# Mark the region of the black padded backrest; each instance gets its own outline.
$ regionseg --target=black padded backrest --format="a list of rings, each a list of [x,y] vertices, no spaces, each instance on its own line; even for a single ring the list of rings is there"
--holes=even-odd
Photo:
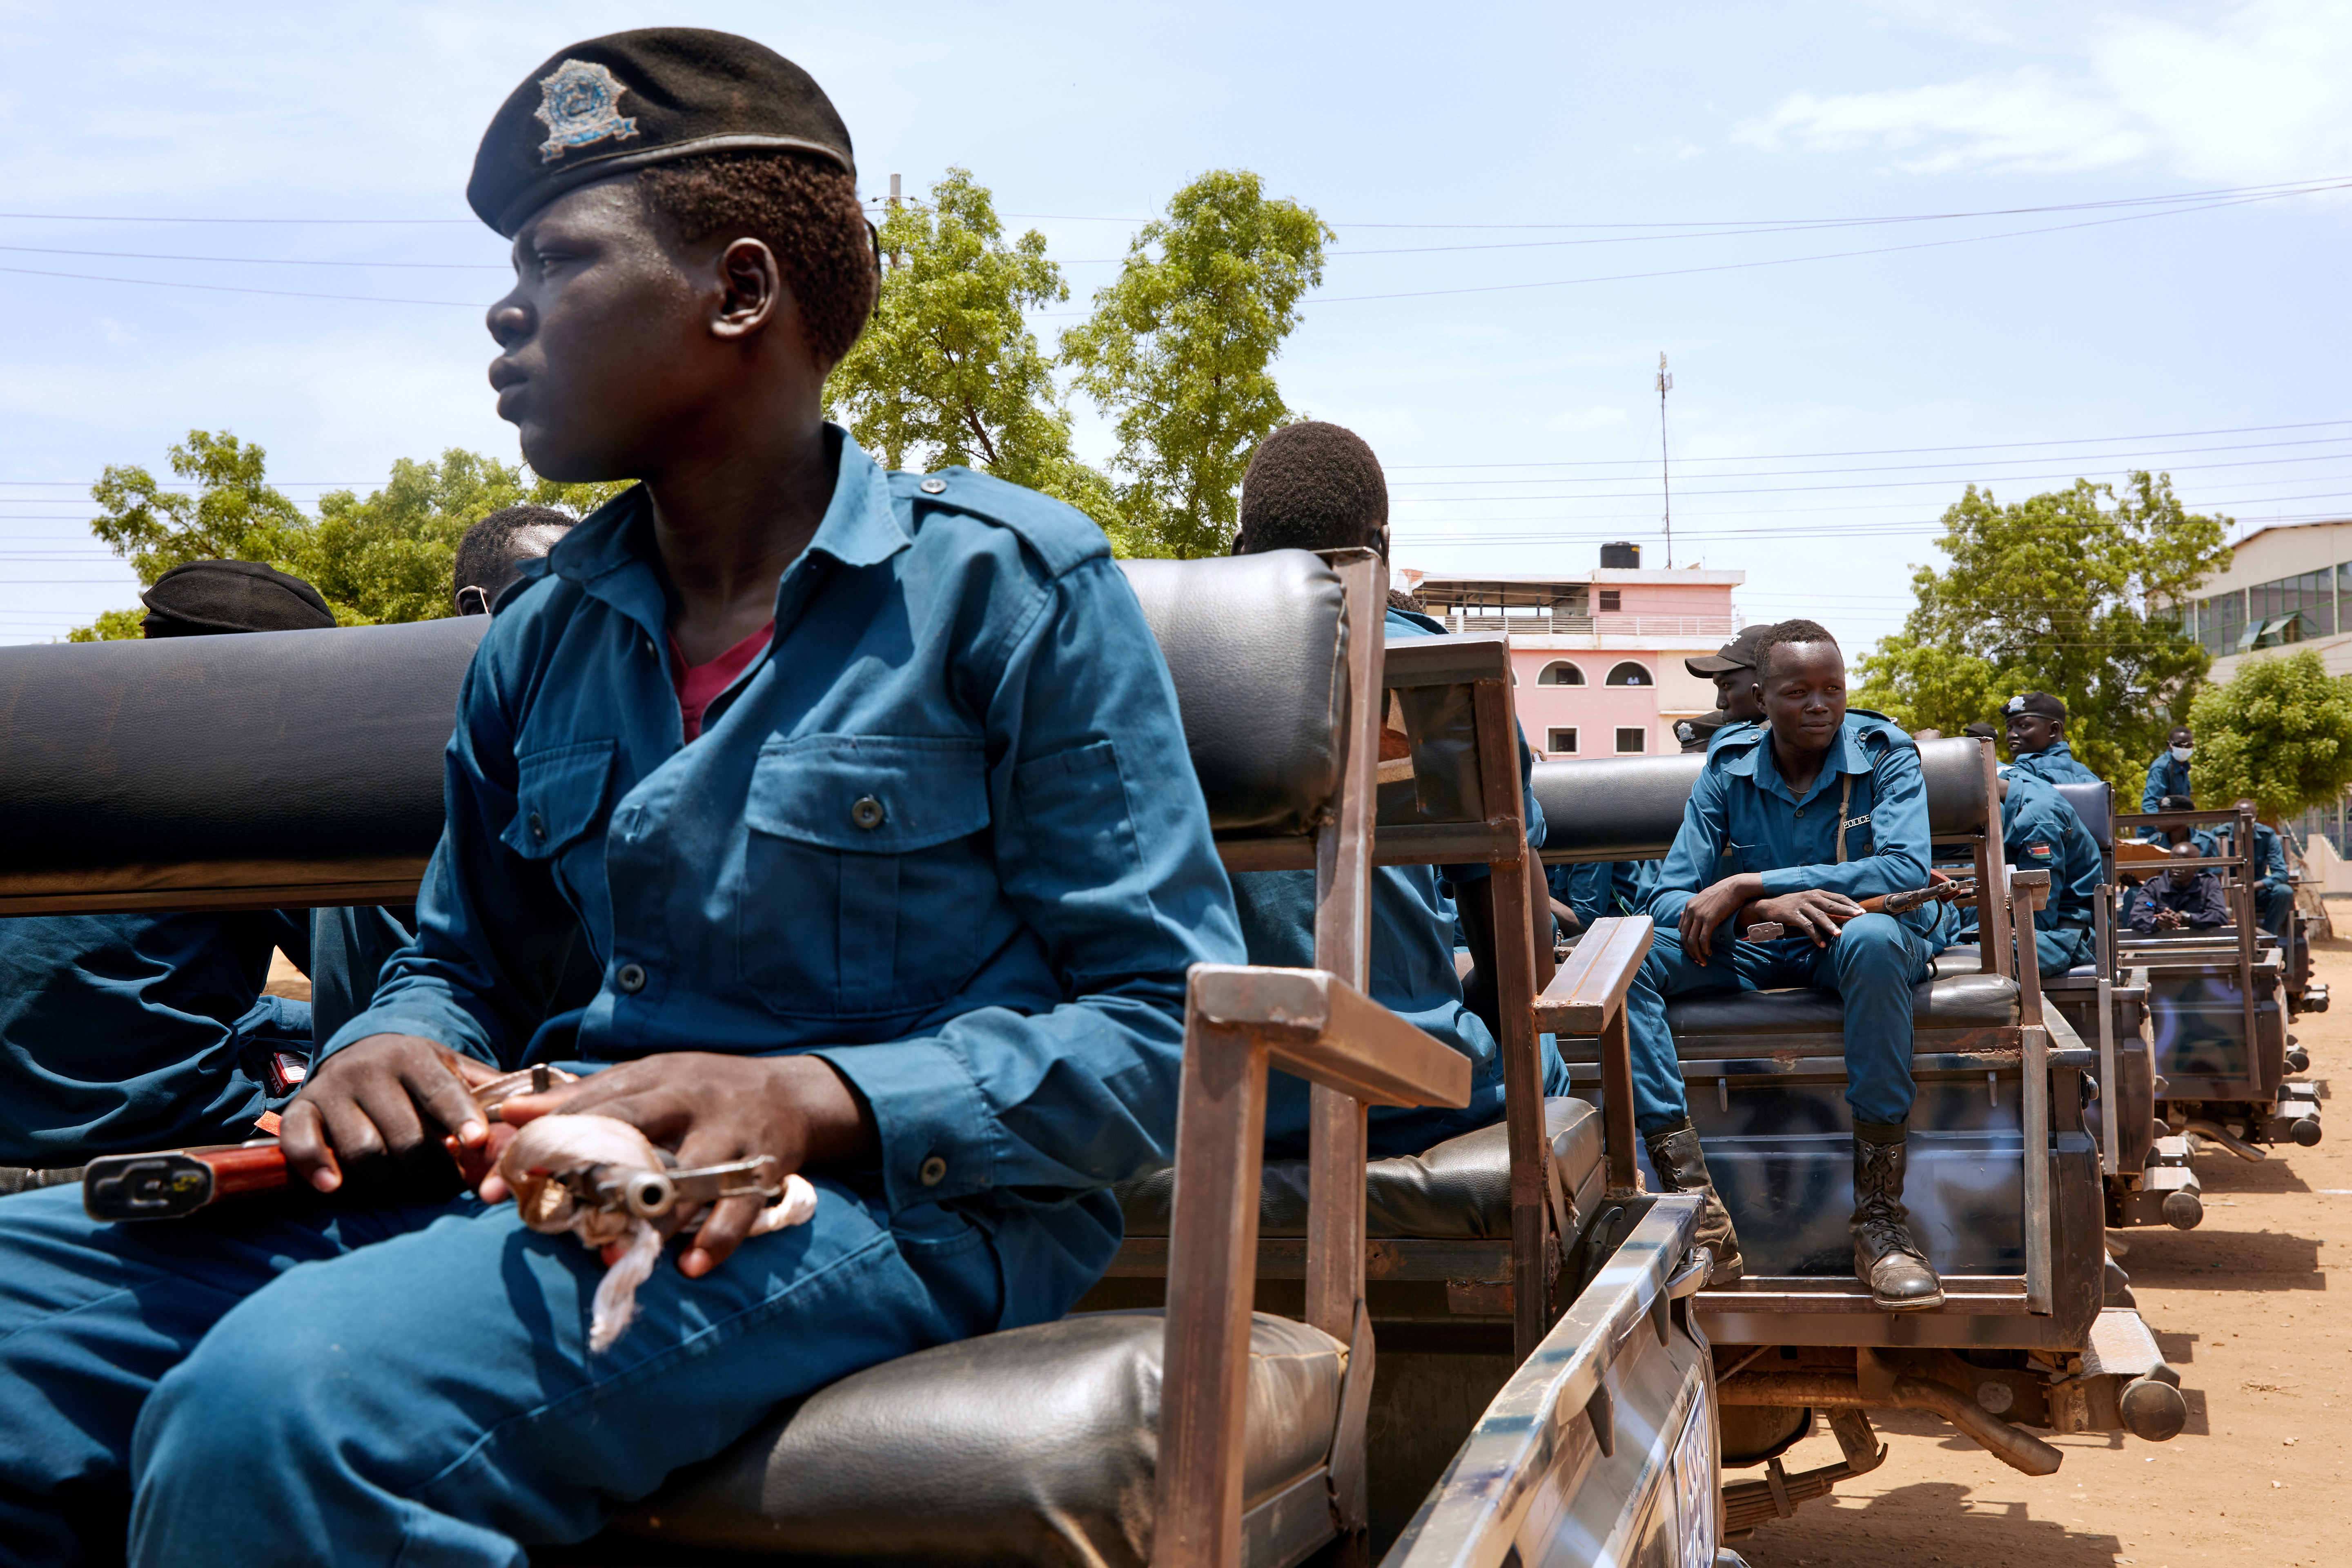
[[[1660,858],[1670,848],[1705,759],[1695,752],[1677,755],[1536,763],[1534,786],[1546,820],[1545,857],[1549,860],[1600,861]],[[1932,834],[1940,838],[1980,832],[1987,817],[1980,751],[1973,739],[1927,741],[1919,747]]]
[[[1927,793],[1931,835],[1939,839],[1981,833],[1990,817],[1981,744],[1974,738],[1954,737],[1927,741],[1917,745]]]
[[[1215,829],[1221,837],[1292,836],[1311,832],[1326,815],[1339,789],[1340,733],[1347,701],[1345,658],[1349,630],[1339,574],[1313,553],[1292,550],[1194,561],[1129,560],[1120,562],[1163,653],[1177,691],[1188,747]]]
[[[392,626],[0,648],[0,789],[7,831],[0,837],[0,896],[273,885],[419,871],[439,837],[443,818],[442,752],[451,731],[459,685],[489,618],[469,617]]]
[[[1546,821],[1545,858],[1606,862],[1662,858],[1679,832],[1685,807],[1706,759],[1696,753],[1572,762],[1544,761],[1534,764],[1533,787]]]
[[[2111,853],[2113,849],[2111,792],[2107,783],[2101,781],[2093,783],[2061,783],[2053,786],[2082,820],[2103,852]]]

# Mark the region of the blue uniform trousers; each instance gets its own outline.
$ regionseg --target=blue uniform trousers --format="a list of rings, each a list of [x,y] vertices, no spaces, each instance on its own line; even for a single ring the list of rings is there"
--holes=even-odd
[[[2262,930],[2284,941],[2287,935],[2291,912],[2295,902],[2292,885],[2266,880],[2255,883],[2254,893],[2258,924]]]
[[[1914,986],[1928,975],[1933,946],[1895,917],[1869,913],[1846,923],[1837,940],[1822,948],[1801,937],[1757,944],[1717,936],[1714,962],[1703,967],[1685,952],[1677,930],[1662,926],[1627,997],[1637,1125],[1645,1135],[1678,1121],[1689,1113],[1665,1008],[1667,997],[1698,993],[1810,986],[1838,993],[1843,1000],[1844,1052],[1849,1079],[1847,1100],[1857,1120],[1885,1125],[1905,1121],[1915,1097],[1911,1070]]]
[[[55,1566],[104,1556],[128,1507],[131,1563],[245,1568],[325,1563],[523,1567],[522,1544],[576,1541],[595,1532],[615,1505],[651,1492],[672,1469],[716,1453],[786,1400],[886,1359],[1002,1327],[1000,1266],[987,1231],[945,1210],[923,1205],[889,1223],[878,1203],[824,1176],[812,1222],[751,1241],[701,1281],[677,1273],[675,1245],[637,1294],[637,1318],[610,1352],[592,1357],[585,1340],[601,1261],[572,1237],[540,1237],[520,1226],[512,1205],[336,1206],[307,1194],[225,1205],[185,1222],[108,1226],[84,1217],[77,1190],[49,1188],[0,1203],[0,1563]],[[1072,1268],[1067,1300],[1091,1283]]]

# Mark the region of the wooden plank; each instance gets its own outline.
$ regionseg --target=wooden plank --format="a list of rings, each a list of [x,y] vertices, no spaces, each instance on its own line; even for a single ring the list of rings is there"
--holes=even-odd
[[[1370,850],[1377,796],[1378,744],[1382,706],[1377,689],[1384,646],[1386,571],[1379,558],[1368,552],[1360,559],[1335,563],[1345,589],[1349,633],[1346,658],[1349,702],[1343,731],[1340,790],[1330,819],[1318,835],[1315,952],[1318,967],[1360,993],[1369,986],[1371,870]],[[1362,1295],[1367,1107],[1342,1089],[1317,1082],[1309,1089],[1308,1250],[1304,1317],[1310,1325],[1344,1341],[1351,1331]]]
[[[1609,917],[1596,921],[1556,972],[1545,993],[1534,1005],[1538,1029],[1561,1035],[1597,1036],[1605,1018],[1620,1007],[1654,940],[1654,926],[1646,917]]]
[[[1268,1049],[1276,1067],[1375,1104],[1464,1106],[1469,1101],[1470,1059],[1411,1025],[1335,976],[1320,971],[1202,963],[1191,972],[1191,1005],[1206,1022],[1246,1032]]]
[[[1981,774],[1987,812],[1986,831],[1978,851],[1981,972],[2008,975],[2014,973],[2009,903],[2006,895],[2007,869],[1999,823],[2000,800],[1997,761],[1992,739],[1979,736]]]
[[[1376,826],[1370,857],[1373,866],[1475,863],[1496,864],[1511,858],[1524,844],[1524,832],[1507,821]],[[1316,838],[1292,836],[1277,837],[1219,839],[1217,846],[1220,858],[1229,873],[1285,869],[1313,869],[1317,865]]]
[[[1189,1011],[1177,1138],[1178,1184],[1171,1226],[1153,1558],[1154,1568],[1241,1568],[1244,1430],[1267,1070],[1267,1052],[1244,1031],[1224,1027],[1201,1016],[1196,1004]]]
[[[1508,638],[1498,633],[1449,635],[1405,639],[1389,647],[1381,668],[1381,684],[1387,689],[1464,685],[1490,680],[1508,681],[1511,674]],[[1510,772],[1517,778],[1516,760]]]

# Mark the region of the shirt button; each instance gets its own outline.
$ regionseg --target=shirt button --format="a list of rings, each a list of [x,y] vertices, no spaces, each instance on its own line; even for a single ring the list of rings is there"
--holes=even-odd
[[[534,841],[544,842],[548,836],[542,816],[535,810],[529,815],[527,826],[530,833]]]
[[[869,795],[859,798],[851,808],[851,818],[854,824],[862,829],[871,830],[882,825],[887,816],[883,804],[876,797]]]
[[[1799,808],[1795,813],[1796,817],[1801,818],[1805,815],[1804,808]]]
[[[622,965],[615,974],[615,983],[618,989],[625,994],[635,994],[643,989],[646,982],[646,973],[642,966],[633,963]]]
[[[946,481],[937,477],[929,477],[921,480],[919,488],[927,494],[937,495],[944,492],[947,488]]]
[[[943,1158],[934,1154],[925,1159],[919,1170],[919,1177],[921,1184],[927,1187],[937,1186],[944,1181],[947,1173],[947,1164]]]

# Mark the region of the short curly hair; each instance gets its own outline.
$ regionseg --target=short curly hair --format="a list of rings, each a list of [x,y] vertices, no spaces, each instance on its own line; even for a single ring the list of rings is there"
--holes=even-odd
[[[1761,677],[1769,668],[1772,651],[1779,647],[1790,645],[1827,643],[1834,648],[1838,647],[1835,637],[1819,623],[1808,619],[1793,618],[1774,625],[1758,640],[1755,652],[1758,674]]]
[[[1389,506],[1382,469],[1369,445],[1352,432],[1331,423],[1307,421],[1278,427],[1261,443],[1244,473],[1236,549],[1252,552],[1287,548],[1328,550],[1379,546],[1381,531],[1388,521]]]
[[[783,279],[800,307],[811,350],[828,369],[845,356],[863,331],[878,298],[878,264],[853,176],[828,159],[787,151],[759,150],[705,153],[642,168],[637,184],[659,229],[673,243],[691,245],[719,236],[759,238],[775,254]]]

